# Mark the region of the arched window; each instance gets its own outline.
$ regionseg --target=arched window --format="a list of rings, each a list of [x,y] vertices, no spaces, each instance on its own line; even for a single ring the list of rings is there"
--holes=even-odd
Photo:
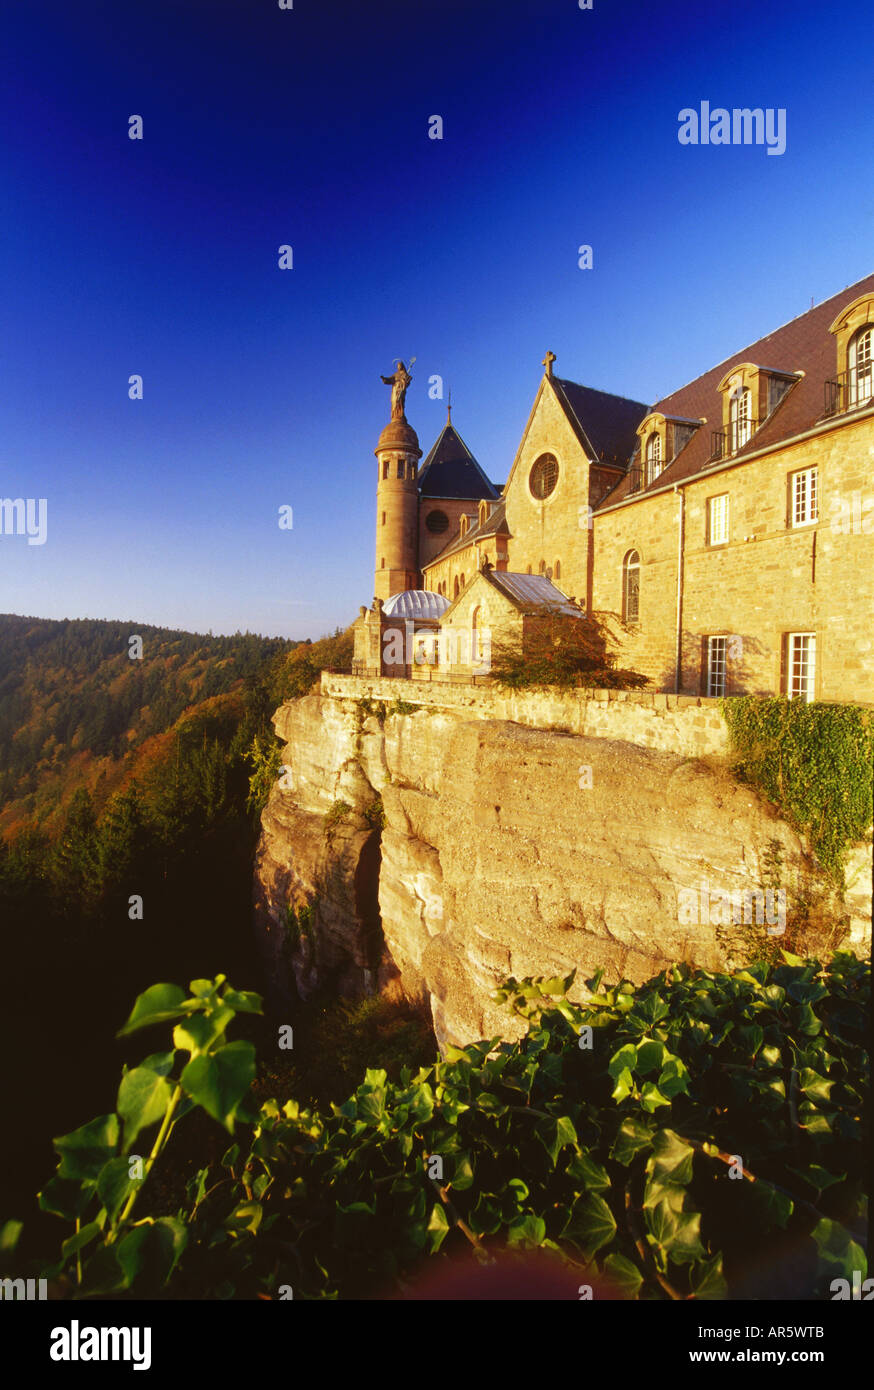
[[[850,342],[848,356],[849,380],[849,405],[854,406],[871,399],[874,394],[874,330],[871,325],[866,325]]]
[[[739,386],[731,395],[729,405],[729,420],[730,426],[729,447],[732,452],[745,446],[752,434],[752,425],[750,405],[751,399],[750,389]]]
[[[465,586],[465,577],[463,572],[460,577],[460,581],[461,589],[463,590]]]
[[[532,568],[531,564],[528,564],[527,569],[527,574],[530,575],[532,574]]]
[[[660,434],[656,431],[652,431],[647,439],[646,448],[646,478],[647,484],[652,483],[660,474],[664,466],[662,455],[662,443]]]
[[[386,513],[384,510],[381,515],[381,523],[384,527],[386,523]]]
[[[544,559],[541,559],[539,566],[539,575],[545,575],[546,571],[546,563]]]
[[[554,566],[554,578],[558,581],[561,577],[561,565],[559,560],[556,560]]]
[[[459,596],[460,589],[459,584],[459,578],[456,574],[454,581],[454,586],[453,595],[455,599]]]
[[[481,501],[479,507],[479,525],[482,526],[487,519],[488,511],[487,503],[485,501]]]
[[[626,623],[633,624],[639,622],[639,554],[635,549],[627,553],[623,562],[623,618]]]

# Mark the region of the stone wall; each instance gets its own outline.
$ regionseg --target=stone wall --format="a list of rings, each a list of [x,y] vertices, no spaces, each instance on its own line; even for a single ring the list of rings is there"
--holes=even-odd
[[[368,698],[390,703],[398,699],[418,706],[451,710],[468,717],[505,720],[525,726],[624,741],[684,756],[728,755],[728,733],[716,700],[695,696],[682,696],[634,691],[592,690],[557,691],[552,689],[520,692],[502,691],[487,683],[364,678],[323,673],[321,685],[323,695],[349,700]]]
[[[702,691],[702,649],[705,636],[730,635],[740,639],[728,669],[728,694],[784,692],[783,640],[787,632],[814,632],[817,640],[815,699],[870,704],[874,687],[874,640],[870,627],[874,606],[874,420],[869,413],[856,421],[839,420],[827,431],[734,466],[722,467],[683,486],[685,501],[681,690],[691,695]],[[632,548],[640,554],[640,623],[621,636],[621,663],[645,674],[662,689],[674,689],[679,495],[671,491],[644,497],[593,517],[594,574],[591,602],[593,611],[622,616],[622,560]],[[789,478],[792,472],[816,465],[818,471],[820,520],[816,524],[792,527],[789,514]],[[721,545],[708,545],[707,503],[721,493],[729,497],[729,542]]]

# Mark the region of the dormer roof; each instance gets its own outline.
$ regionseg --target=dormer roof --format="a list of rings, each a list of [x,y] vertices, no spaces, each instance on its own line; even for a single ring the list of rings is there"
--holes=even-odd
[[[722,427],[723,401],[719,387],[733,371],[750,364],[769,363],[769,367],[757,369],[783,378],[802,373],[764,423],[752,435],[748,443],[733,456],[731,461],[802,433],[824,420],[824,383],[835,376],[837,368],[834,338],[830,331],[837,317],[858,298],[874,291],[874,274],[837,294],[724,360],[685,386],[656,402],[649,410],[671,418],[683,417],[689,422],[706,419],[673,462],[669,462],[649,489],[654,489],[683,480],[706,469],[712,460],[711,432]],[[633,493],[633,478],[627,474],[604,498],[599,507],[610,507]],[[650,490],[645,487],[636,496]]]

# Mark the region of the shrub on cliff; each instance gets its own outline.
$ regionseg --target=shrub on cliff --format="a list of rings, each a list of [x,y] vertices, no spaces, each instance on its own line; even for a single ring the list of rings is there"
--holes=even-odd
[[[344,630],[337,629],[334,634],[311,642],[302,643],[283,661],[274,686],[274,692],[278,701],[293,700],[309,693],[324,669],[351,672],[354,641],[352,626]]]
[[[513,689],[536,687],[636,689],[648,684],[647,678],[639,673],[618,667],[609,634],[603,624],[593,616],[573,617],[564,613],[540,613],[530,622],[524,621],[523,629],[510,636],[493,640],[490,675],[501,686]]]
[[[236,1013],[260,1012],[260,999],[217,980],[155,986],[139,997],[122,1035],[163,1023],[173,1025],[172,1045],[123,1075],[115,1110],[54,1141],[61,1162],[39,1201],[72,1227],[56,1261],[46,1270],[56,1296],[305,1297],[415,1296],[436,1282],[446,1291],[485,1286],[507,1259],[517,1292],[536,1296],[545,1279],[556,1296],[633,1299],[828,1298],[838,1282],[864,1271],[865,1171],[861,1130],[867,1078],[866,1033],[870,967],[847,953],[825,966],[789,957],[778,967],[760,964],[730,975],[673,967],[638,989],[626,982],[605,990],[597,973],[584,1006],[565,998],[572,979],[508,981],[497,997],[527,1021],[527,1033],[518,1043],[491,1039],[447,1051],[444,1059],[390,1082],[384,1070],[369,1070],[352,1097],[326,1111],[272,1098],[256,1109],[250,1092],[256,1064],[251,1044],[225,1037]],[[191,1174],[184,1203],[150,1202],[150,1178],[179,1122],[198,1109],[223,1126],[234,1142],[224,1155]],[[18,1222],[0,1229],[0,1250],[14,1247]]]

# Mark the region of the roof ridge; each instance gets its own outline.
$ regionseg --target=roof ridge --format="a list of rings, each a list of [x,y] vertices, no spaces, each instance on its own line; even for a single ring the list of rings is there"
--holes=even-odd
[[[712,366],[666,394],[661,396],[653,403],[652,410],[655,410],[662,401],[666,401],[724,365],[737,356],[794,324],[800,320],[820,310],[826,305],[873,277],[869,274],[804,311],[757,338],[743,348],[737,349]]]
[[[562,385],[566,384],[601,395],[608,396],[613,399],[628,402],[634,405],[645,405],[648,403],[614,392],[606,391],[603,389],[589,386],[584,383],[573,380],[569,378],[563,378],[559,377],[554,374],[552,380],[557,381]]]

